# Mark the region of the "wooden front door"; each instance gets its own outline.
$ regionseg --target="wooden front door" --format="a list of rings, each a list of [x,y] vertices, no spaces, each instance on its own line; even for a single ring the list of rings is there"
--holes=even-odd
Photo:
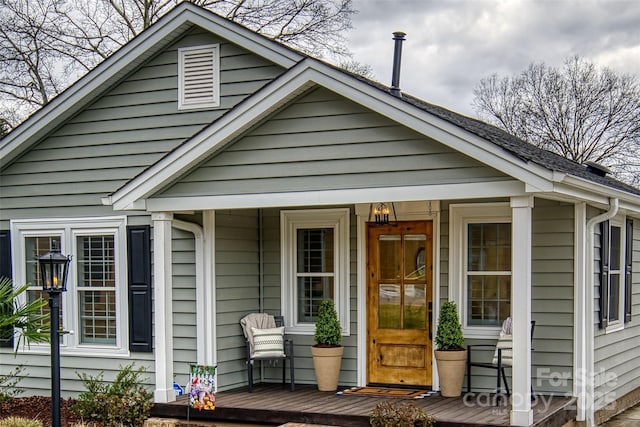
[[[410,221],[389,225],[369,225],[367,231],[367,360],[367,383],[431,386],[432,382],[432,356],[431,315],[433,278],[432,273],[432,231],[433,225],[431,221]]]

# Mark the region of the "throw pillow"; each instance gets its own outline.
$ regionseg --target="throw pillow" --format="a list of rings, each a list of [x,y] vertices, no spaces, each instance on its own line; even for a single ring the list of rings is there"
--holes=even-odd
[[[512,335],[505,335],[501,333],[497,343],[492,363],[497,366],[498,360],[498,350],[501,349],[501,358],[502,366],[512,366],[513,362],[512,360],[513,356],[512,343]]]
[[[280,327],[265,329],[252,328],[251,329],[253,334],[254,346],[253,358],[259,359],[262,358],[275,358],[284,357],[284,327]]]

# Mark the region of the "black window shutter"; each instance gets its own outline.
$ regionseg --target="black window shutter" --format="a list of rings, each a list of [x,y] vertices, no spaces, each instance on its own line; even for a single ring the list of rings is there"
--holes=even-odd
[[[0,230],[0,278],[5,277],[12,279],[12,274],[11,243],[10,234],[10,230]],[[7,327],[0,330],[0,347],[5,347],[12,348],[14,344],[13,339],[13,327]],[[0,310],[12,310],[11,306],[0,307]]]
[[[632,301],[632,274],[633,252],[633,220],[627,218],[626,225],[626,236],[625,259],[625,278],[624,282],[625,290],[625,317],[624,321],[627,322],[631,321]]]
[[[600,236],[601,240],[600,255],[600,308],[599,312],[600,318],[600,328],[606,328],[608,325],[609,285],[609,267],[610,239],[609,232],[610,234],[609,221],[601,222],[601,232]]]
[[[152,298],[151,265],[150,226],[127,226],[128,287],[129,307],[129,350],[133,352],[152,352]]]

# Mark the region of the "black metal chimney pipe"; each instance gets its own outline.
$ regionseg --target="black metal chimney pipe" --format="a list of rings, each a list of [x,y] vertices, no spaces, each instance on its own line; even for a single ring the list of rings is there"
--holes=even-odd
[[[399,85],[402,51],[402,44],[405,39],[406,33],[398,31],[393,33],[393,40],[395,41],[394,48],[394,54],[392,76],[392,80],[390,92],[391,94],[396,96],[400,96],[400,89]]]

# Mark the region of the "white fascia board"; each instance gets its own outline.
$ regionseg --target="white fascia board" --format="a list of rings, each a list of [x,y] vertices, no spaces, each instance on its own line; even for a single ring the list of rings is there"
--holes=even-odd
[[[610,198],[615,198],[619,200],[620,208],[629,211],[640,213],[640,196],[621,190],[616,189],[581,178],[570,175],[567,175],[562,183],[567,187],[562,187],[556,183],[556,191],[562,190],[566,192],[573,191],[577,193],[586,195],[584,200],[596,202],[608,207]],[[586,198],[587,194],[591,196],[591,199]]]
[[[25,150],[27,141],[40,137],[74,114],[92,99],[100,94],[111,83],[127,74],[126,67],[131,65],[138,59],[147,58],[151,49],[158,46],[163,47],[170,43],[169,35],[183,25],[189,23],[200,26],[246,48],[251,49],[271,61],[286,68],[290,68],[303,58],[303,55],[296,52],[236,24],[229,25],[225,19],[185,1],[162,18],[160,24],[155,24],[133,39],[35,113],[0,141],[0,167],[7,164]]]
[[[382,200],[389,202],[431,200],[442,200],[487,198],[520,196],[525,195],[524,186],[521,182],[514,180],[476,183],[448,184],[396,187],[309,191],[299,192],[261,193],[237,195],[150,198],[146,200],[147,210],[152,211],[175,211],[177,205],[182,210],[231,209],[304,206],[309,205],[317,206],[324,205],[370,203]]]

